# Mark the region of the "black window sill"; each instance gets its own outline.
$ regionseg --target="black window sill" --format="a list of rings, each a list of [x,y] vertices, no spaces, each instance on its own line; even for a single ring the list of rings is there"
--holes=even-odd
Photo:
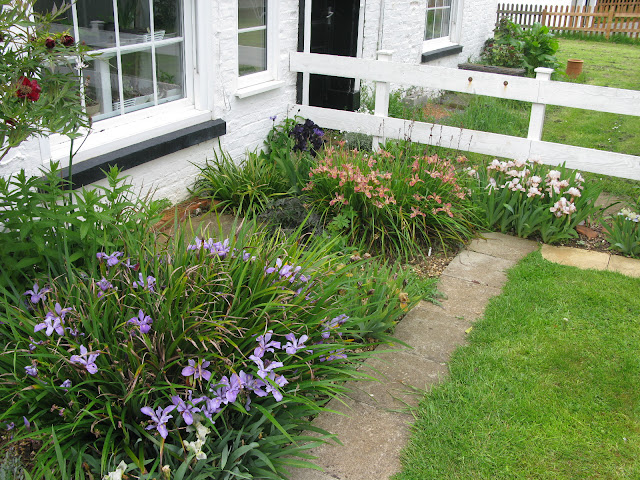
[[[131,145],[125,148],[83,161],[72,167],[72,180],[74,189],[96,182],[106,176],[103,172],[107,171],[113,166],[117,166],[122,170],[126,170],[152,161],[162,157],[226,134],[226,122],[220,118],[169,133],[155,138]],[[62,168],[62,177],[68,180],[69,174],[68,168]]]
[[[459,54],[463,49],[463,45],[453,45],[445,47],[438,49],[429,51],[422,54],[421,62],[426,63],[438,59]]]

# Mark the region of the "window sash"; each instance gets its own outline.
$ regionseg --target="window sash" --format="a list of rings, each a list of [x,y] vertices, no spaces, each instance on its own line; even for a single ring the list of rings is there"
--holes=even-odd
[[[452,4],[452,0],[439,0],[436,2],[431,0],[426,12],[425,29],[425,41],[447,37],[451,34]]]
[[[92,120],[97,121],[141,109],[155,106],[185,97],[188,89],[185,27],[184,23],[185,11],[184,1],[177,0],[176,22],[179,22],[176,31],[168,34],[161,30],[156,30],[155,21],[154,0],[144,0],[147,5],[149,18],[144,14],[145,22],[149,22],[147,33],[137,34],[124,34],[120,30],[118,0],[111,0],[112,6],[114,27],[110,44],[102,48],[95,48],[89,52],[89,63],[95,64],[94,71],[83,70],[81,83],[83,108],[87,111],[85,92],[90,81],[93,81],[100,112],[92,115]],[[123,59],[124,55],[130,55],[127,59],[137,64],[142,70],[129,77],[138,85],[142,83],[147,85],[147,92],[128,99],[126,97]],[[159,50],[167,52],[172,46],[174,51],[170,55],[178,58],[170,64],[175,67],[166,73],[169,78],[173,77],[172,83],[178,87],[171,89],[158,79]],[[96,29],[79,26],[77,2],[72,2],[70,10],[74,36],[80,42],[100,34],[103,30],[96,25]],[[161,90],[159,83],[163,84]]]

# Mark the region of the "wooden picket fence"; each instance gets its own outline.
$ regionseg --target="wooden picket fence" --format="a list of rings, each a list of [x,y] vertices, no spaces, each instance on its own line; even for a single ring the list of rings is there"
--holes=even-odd
[[[580,32],[592,35],[603,35],[608,39],[613,34],[622,34],[635,38],[640,38],[640,2],[623,2],[619,0],[603,3],[598,2],[597,6],[586,7],[554,6],[541,6],[510,4],[498,4],[497,15],[497,21],[505,17],[522,26],[528,27],[536,23],[548,26],[550,30],[558,32]]]

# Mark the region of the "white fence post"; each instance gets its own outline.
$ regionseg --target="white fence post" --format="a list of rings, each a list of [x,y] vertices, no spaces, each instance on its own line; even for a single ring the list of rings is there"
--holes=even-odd
[[[542,136],[546,106],[545,104],[533,103],[531,113],[528,133],[527,138],[531,140],[541,141]],[[549,81],[554,70],[549,68],[541,67],[535,68],[536,76],[536,80],[545,81]]]
[[[386,117],[388,116],[390,85],[388,82],[375,82],[375,107],[374,114],[375,116]],[[389,50],[379,50],[377,53],[377,61],[390,62],[394,51]],[[384,142],[385,140],[384,136],[374,136],[372,140],[372,149],[375,153],[379,148],[380,142]]]

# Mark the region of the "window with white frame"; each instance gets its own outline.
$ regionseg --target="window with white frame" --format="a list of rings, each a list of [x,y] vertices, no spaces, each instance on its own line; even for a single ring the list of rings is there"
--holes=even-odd
[[[434,40],[449,41],[452,30],[452,21],[455,15],[454,8],[454,0],[428,0],[427,5],[425,33],[424,40],[427,42],[435,43]]]
[[[76,0],[58,23],[52,26],[59,31],[68,31],[75,36],[76,41],[85,43],[90,49],[90,60],[83,72],[83,86],[85,90],[86,112],[96,121],[176,100],[185,97],[185,43],[182,0]],[[34,7],[40,13],[50,12],[56,8],[56,0],[36,0]]]
[[[241,88],[260,83],[276,80],[277,76],[275,56],[277,49],[277,0],[238,0],[238,87]]]

